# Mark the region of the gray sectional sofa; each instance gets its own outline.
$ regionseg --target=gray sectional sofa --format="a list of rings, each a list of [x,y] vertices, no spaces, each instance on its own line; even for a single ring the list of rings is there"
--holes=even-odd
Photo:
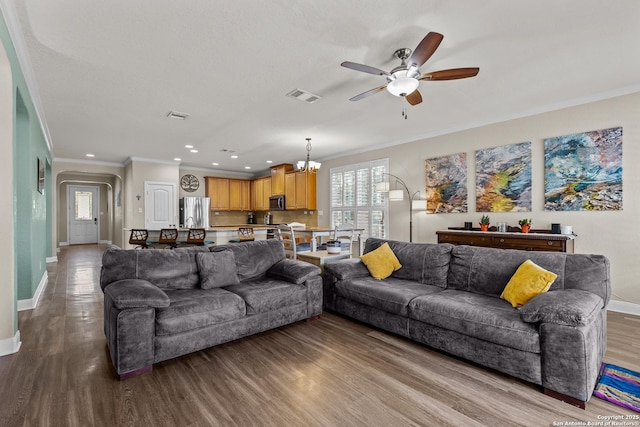
[[[608,261],[604,256],[545,252],[532,252],[443,244],[424,244],[389,241],[371,238],[366,241],[365,254],[388,242],[403,267],[386,279],[373,279],[360,259],[344,260],[325,265],[324,288],[324,307],[460,357],[542,386],[545,393],[583,408],[592,394],[606,347],[606,309],[611,293]],[[499,298],[503,289],[520,264],[528,259],[558,275],[550,290],[534,298],[517,310],[510,303]]]
[[[149,371],[155,363],[236,339],[301,320],[317,318],[322,311],[322,280],[319,267],[304,262],[286,259],[282,242],[277,239],[227,245],[166,250],[123,250],[113,247],[106,250],[103,255],[100,284],[104,294],[104,329],[112,361],[119,376],[123,379]]]

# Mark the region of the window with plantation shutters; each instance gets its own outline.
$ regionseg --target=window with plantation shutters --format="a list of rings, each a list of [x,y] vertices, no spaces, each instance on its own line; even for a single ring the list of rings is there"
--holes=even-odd
[[[331,228],[344,224],[352,224],[357,228],[364,229],[361,238],[362,243],[369,237],[375,237],[386,238],[388,226],[388,209],[386,193],[375,192],[375,183],[387,181],[384,175],[388,169],[388,159],[374,161],[335,168],[330,169]]]

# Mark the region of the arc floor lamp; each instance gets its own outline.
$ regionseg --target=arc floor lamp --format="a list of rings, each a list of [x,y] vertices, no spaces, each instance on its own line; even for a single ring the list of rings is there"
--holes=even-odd
[[[405,182],[397,176],[389,173],[382,173],[382,174],[395,179],[395,184],[401,186],[401,189],[390,189],[390,182],[381,182],[376,184],[375,190],[379,192],[384,192],[388,193],[389,201],[400,201],[404,200],[404,193],[406,192],[409,202],[409,220],[410,242],[412,242],[413,228],[413,210],[426,210],[426,200],[420,199],[419,195],[421,190],[411,192]],[[416,194],[419,197],[416,199]]]

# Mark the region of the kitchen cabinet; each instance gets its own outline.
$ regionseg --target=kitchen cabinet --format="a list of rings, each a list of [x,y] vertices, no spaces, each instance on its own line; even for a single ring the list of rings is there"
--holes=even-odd
[[[285,205],[287,210],[305,209],[312,210],[316,210],[316,174],[302,171],[287,173],[285,177]]]
[[[253,181],[252,190],[253,210],[260,211],[269,211],[269,198],[271,195],[271,184],[272,178],[268,177],[266,178],[260,178]]]
[[[230,208],[229,201],[230,203],[229,194],[229,178],[205,177],[205,189],[206,197],[210,197],[210,211],[228,211]]]
[[[286,174],[294,170],[293,165],[291,164],[282,164],[275,166],[271,167],[271,195],[281,195],[285,194],[285,184]]]
[[[251,181],[247,180],[231,179],[229,181],[229,210],[238,211],[246,211],[251,210]]]
[[[492,232],[449,230],[436,231],[438,239],[438,243],[450,243],[456,245],[466,245],[499,248],[504,249],[517,249],[531,251],[541,251],[564,252],[574,253],[574,235],[569,235],[542,233]]]

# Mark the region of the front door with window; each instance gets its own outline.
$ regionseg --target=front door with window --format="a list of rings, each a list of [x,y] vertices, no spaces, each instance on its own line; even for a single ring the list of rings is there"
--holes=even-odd
[[[99,187],[87,186],[69,186],[68,200],[69,218],[69,244],[83,244],[98,243],[98,221],[99,217],[98,213],[99,191]]]

